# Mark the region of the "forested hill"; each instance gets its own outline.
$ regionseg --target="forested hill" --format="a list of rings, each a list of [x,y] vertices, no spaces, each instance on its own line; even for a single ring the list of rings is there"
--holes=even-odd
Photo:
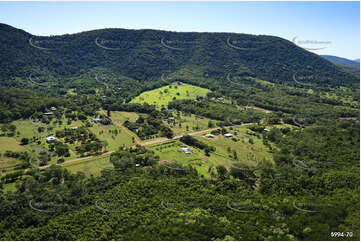
[[[320,55],[324,58],[337,65],[340,65],[350,67],[354,67],[359,68],[361,64],[353,60],[351,60],[344,58],[336,56],[328,55]]]
[[[152,78],[159,78],[164,72],[187,71],[195,71],[214,80],[219,80],[230,72],[245,76],[251,76],[278,83],[293,82],[292,78],[297,72],[298,76],[312,76],[313,81],[321,84],[342,85],[359,82],[358,78],[345,72],[338,67],[319,56],[309,52],[284,39],[272,36],[225,33],[199,33],[191,32],[187,33],[151,30],[103,29],[68,35],[45,37],[34,36],[24,31],[4,24],[0,24],[0,80],[5,81],[11,78],[20,77],[24,78],[31,73],[67,77],[84,73],[94,68],[99,67],[118,74],[142,81]]]

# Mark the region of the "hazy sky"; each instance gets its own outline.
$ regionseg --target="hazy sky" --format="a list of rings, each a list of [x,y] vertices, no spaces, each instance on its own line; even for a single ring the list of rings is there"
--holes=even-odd
[[[253,34],[261,34],[278,36],[292,41],[296,37],[295,42],[305,48],[326,48],[312,52],[319,54],[328,54],[353,59],[360,57],[360,2],[354,2],[0,2],[0,22],[5,23],[24,30],[35,35],[55,35],[104,28],[153,29],[180,31],[215,32],[231,32]]]

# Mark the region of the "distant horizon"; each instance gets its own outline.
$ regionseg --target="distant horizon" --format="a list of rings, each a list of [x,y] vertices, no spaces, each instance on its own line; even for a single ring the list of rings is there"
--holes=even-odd
[[[34,35],[41,36],[72,34],[99,29],[114,28],[139,30],[146,29],[180,32],[236,33],[243,34],[276,36],[294,42],[309,51],[319,55],[331,55],[351,60],[360,59],[360,2],[0,2],[0,22],[25,31]]]

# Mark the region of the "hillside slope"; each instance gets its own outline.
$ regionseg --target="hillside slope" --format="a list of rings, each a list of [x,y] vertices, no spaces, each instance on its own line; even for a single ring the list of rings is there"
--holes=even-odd
[[[344,58],[336,56],[328,55],[320,55],[324,58],[337,65],[341,65],[351,67],[359,67],[360,65],[361,64],[353,60],[351,60]]]
[[[360,63],[355,60],[350,60],[348,59],[335,56],[325,55],[320,55],[324,58],[336,65],[342,68],[347,72],[357,77],[358,79],[360,76]]]
[[[152,30],[105,29],[90,31],[68,35],[45,37],[34,36],[29,33],[4,24],[0,24],[0,40],[2,44],[0,48],[0,78],[4,80],[14,77],[24,77],[30,74],[49,74],[62,77],[81,74],[97,67],[104,68],[112,72],[142,81],[151,78],[159,78],[164,72],[174,72],[180,70],[196,70],[208,77],[220,78],[230,73],[245,76],[251,76],[278,83],[292,82],[293,75],[313,76],[314,82],[326,84],[338,85],[358,82],[358,79],[317,55],[309,52],[284,39],[272,36],[225,33],[186,33]]]

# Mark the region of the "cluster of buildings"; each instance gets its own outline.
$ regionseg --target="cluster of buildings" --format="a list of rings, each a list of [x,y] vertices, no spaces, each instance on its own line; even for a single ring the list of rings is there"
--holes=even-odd
[[[51,112],[45,112],[44,115],[53,115],[54,113],[52,112],[58,110],[54,107],[52,107],[50,108]]]

